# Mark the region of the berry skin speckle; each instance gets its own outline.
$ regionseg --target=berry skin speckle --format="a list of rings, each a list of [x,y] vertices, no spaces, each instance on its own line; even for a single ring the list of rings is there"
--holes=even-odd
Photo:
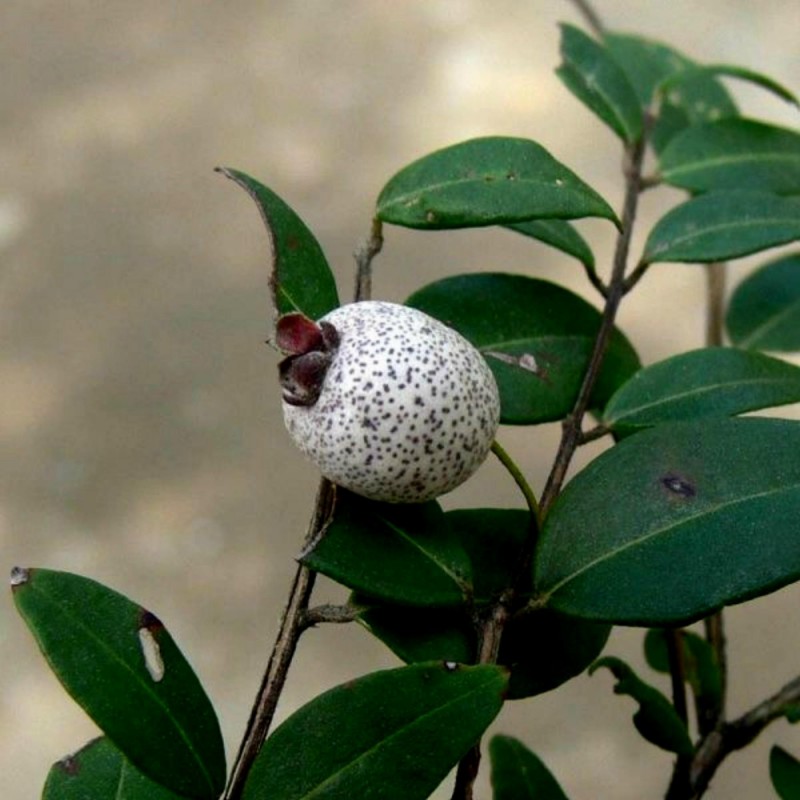
[[[311,352],[292,352],[281,364],[284,420],[292,439],[329,480],[356,493],[375,500],[401,503],[424,502],[454,489],[474,473],[487,456],[499,422],[500,406],[496,382],[483,356],[457,332],[418,310],[388,302],[366,301],[343,306],[329,313],[318,324],[323,328],[333,327],[335,334],[322,337],[307,336]],[[309,368],[308,361],[324,365],[321,374]]]

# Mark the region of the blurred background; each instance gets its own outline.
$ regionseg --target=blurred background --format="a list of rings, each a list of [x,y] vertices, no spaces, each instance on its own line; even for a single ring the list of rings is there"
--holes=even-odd
[[[352,249],[367,234],[377,192],[399,167],[430,150],[481,134],[506,134],[535,138],[618,206],[621,198],[619,147],[615,138],[564,89],[552,71],[559,61],[557,21],[580,21],[567,0],[429,0],[419,3],[236,0],[229,3],[12,0],[0,8],[0,549],[3,567],[39,565],[87,574],[151,608],[170,627],[216,703],[231,757],[237,745],[274,635],[316,486],[316,473],[292,447],[283,428],[275,377],[276,356],[263,343],[269,329],[268,239],[249,197],[211,170],[221,164],[246,170],[281,194],[306,220],[330,257],[344,298],[352,293]],[[643,743],[630,724],[633,701],[613,696],[611,676],[604,672],[506,708],[493,729],[519,736],[545,759],[571,797],[629,800],[662,797],[672,758]],[[800,91],[800,7],[795,0],[673,0],[669,3],[595,0],[607,26],[663,39],[701,60],[749,65]],[[0,772],[3,798],[37,798],[50,764],[97,734],[93,725],[57,684],[7,596],[0,609]],[[581,270],[565,256],[507,232],[422,233],[391,228],[376,266],[374,296],[399,301],[424,282],[462,271],[506,270],[555,279],[596,302]],[[729,611],[731,713],[741,713],[800,672],[798,586]],[[622,311],[620,323],[647,363],[703,343],[703,274],[689,265],[655,266]],[[312,631],[304,636],[280,710],[280,719],[327,687],[372,670],[398,664],[393,655],[356,625]],[[709,798],[769,798],[767,753],[774,740],[800,755],[800,730],[778,722],[747,751],[722,766]],[[556,443],[558,426],[501,432],[501,440],[540,490]],[[446,499],[445,506],[520,505],[515,488],[491,462],[476,479]],[[795,127],[797,112],[766,93],[735,84],[731,89],[746,113]],[[648,228],[676,196],[666,190],[646,195],[633,251],[638,253]],[[627,657],[643,671],[639,630],[615,630],[606,652]],[[614,230],[605,222],[581,222],[605,271]],[[322,580],[315,601],[342,601],[345,592]],[[731,287],[765,258],[738,261],[731,269]],[[484,765],[478,796],[488,797],[488,764]],[[581,453],[578,466],[600,451],[597,445]]]

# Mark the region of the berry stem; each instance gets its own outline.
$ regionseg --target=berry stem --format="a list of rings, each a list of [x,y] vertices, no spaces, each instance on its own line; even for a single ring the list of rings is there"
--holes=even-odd
[[[522,472],[504,448],[503,448],[496,439],[491,446],[491,451],[497,458],[513,479],[521,491],[529,509],[537,524],[537,529],[540,522],[540,511],[538,501],[533,491]]]

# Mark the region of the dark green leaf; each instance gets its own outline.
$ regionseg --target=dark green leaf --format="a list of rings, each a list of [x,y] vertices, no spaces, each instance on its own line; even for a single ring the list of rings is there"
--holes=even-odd
[[[796,106],[800,104],[793,93],[773,79],[755,71],[735,65],[717,64],[693,66],[672,75],[665,79],[658,88],[659,93],[666,95],[701,76],[722,77],[736,78],[751,83],[772,93],[781,99],[791,103]]]
[[[643,127],[642,111],[636,94],[623,71],[603,46],[578,28],[562,23],[561,50],[562,62],[556,72],[568,89],[626,142],[634,142],[641,136]]]
[[[569,483],[546,518],[537,559],[536,580],[541,602],[577,616],[623,624],[668,625],[695,620],[720,607],[762,595],[800,578],[800,550],[797,546],[797,521],[800,511],[800,423],[779,419],[738,418],[663,424],[628,438],[601,455]]]
[[[660,174],[664,181],[672,185],[694,191],[742,189],[770,191],[779,194],[800,194],[800,133],[747,119],[733,118],[693,126],[676,135],[662,153],[660,160]]]
[[[682,650],[682,662],[685,680],[689,683],[695,696],[701,699],[704,705],[718,708],[722,689],[722,679],[716,655],[711,645],[704,639],[691,631],[681,630],[679,634]],[[668,632],[663,629],[649,629],[645,639],[645,655],[648,663],[653,669],[667,674],[671,673],[666,639]]]
[[[244,173],[230,168],[218,168],[219,172],[232,180],[249,194],[255,202],[267,229],[272,244],[272,270],[270,281],[274,306],[278,314],[300,312],[312,319],[317,320],[340,304],[333,275],[321,247],[311,231],[294,211],[270,189]]]
[[[582,381],[600,323],[600,313],[582,298],[554,284],[522,276],[494,273],[484,273],[451,277],[428,285],[411,296],[406,302],[443,321],[460,332],[484,354],[497,380],[501,398],[501,422],[508,424],[531,424],[561,419],[571,411]],[[635,372],[639,364],[637,356],[625,337],[615,329],[592,399],[593,406],[602,406],[616,389]]]
[[[800,239],[800,197],[783,197],[768,192],[748,191],[720,191],[706,194],[688,201],[674,208],[658,221],[648,237],[642,261],[646,263],[659,262],[710,262],[732,259]]]
[[[754,272],[737,287],[731,299],[726,319],[726,325],[732,341],[738,346],[750,349],[780,351],[800,351],[800,254],[796,253],[770,262]]]
[[[757,353],[720,347],[700,349],[675,356],[640,370],[614,394],[603,412],[604,423],[621,435],[664,422],[715,416],[732,416],[759,409],[800,402],[800,367]]]
[[[593,216],[607,218],[619,224],[614,212],[604,199],[535,141],[509,137],[487,137],[466,141],[434,152],[408,165],[390,179],[379,195],[376,215],[383,221],[412,228],[433,229],[458,228],[505,224],[534,219],[570,219]]]
[[[549,245],[569,255],[573,256],[588,267],[594,267],[595,263],[594,255],[586,242],[570,223],[563,220],[535,220],[512,224],[505,226],[509,229]]]
[[[775,745],[770,750],[770,777],[774,788],[781,800],[800,800],[800,761],[779,746]]]
[[[378,599],[419,606],[451,606],[463,603],[469,584],[469,560],[453,534],[439,505],[434,501],[418,504],[392,504],[373,501],[339,490],[334,517],[323,538],[312,552],[303,558],[303,563],[352,589]]]
[[[656,151],[660,152],[676,133],[691,125],[737,115],[737,110],[727,91],[716,78],[700,71],[664,97],[658,110],[658,118],[651,137]],[[659,42],[627,34],[607,33],[603,39],[612,56],[622,68],[645,108],[652,106],[657,88],[668,76],[695,66],[694,62],[676,50]]]
[[[166,629],[154,615],[121,595],[93,581],[72,574],[41,569],[15,570],[11,577],[16,605],[60,681],[127,759],[152,780],[186,797],[212,800],[220,794],[225,784],[225,756],[219,725],[213,709],[199,681]]]
[[[489,745],[489,750],[491,761],[491,782],[493,790],[493,800],[567,800],[567,797],[556,780],[541,760],[518,740],[511,737],[498,735],[492,738]]]
[[[795,724],[800,722],[800,702],[796,703],[796,704],[789,706],[786,710],[784,715],[791,724]]]
[[[631,696],[639,705],[639,709],[633,716],[634,725],[641,735],[648,741],[662,749],[682,755],[692,755],[694,748],[685,724],[680,718],[669,700],[658,690],[641,680],[629,666],[620,659],[610,656],[599,659],[590,669],[590,675],[601,667],[607,667],[617,680],[614,690],[616,694],[625,694]]]
[[[107,738],[99,738],[90,742],[79,751],[66,757],[54,764],[50,770],[42,795],[43,800],[182,800],[182,798],[148,779],[132,766]]]
[[[489,725],[502,707],[507,680],[504,669],[493,666],[462,667],[454,664],[430,663],[374,673],[323,693],[292,715],[272,734],[260,752],[243,792],[243,800],[299,800],[303,798],[356,798],[366,800],[425,800]]]

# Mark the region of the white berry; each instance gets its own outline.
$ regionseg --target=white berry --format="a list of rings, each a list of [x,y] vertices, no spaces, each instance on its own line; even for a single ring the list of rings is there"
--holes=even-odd
[[[283,412],[287,428],[294,441],[330,481],[374,500],[405,503],[427,501],[454,489],[472,475],[487,457],[499,423],[500,405],[496,382],[483,356],[457,332],[417,309],[386,302],[366,301],[339,307],[314,324],[300,315],[289,315],[279,320],[278,345],[291,354],[281,363],[281,380],[284,390]]]

